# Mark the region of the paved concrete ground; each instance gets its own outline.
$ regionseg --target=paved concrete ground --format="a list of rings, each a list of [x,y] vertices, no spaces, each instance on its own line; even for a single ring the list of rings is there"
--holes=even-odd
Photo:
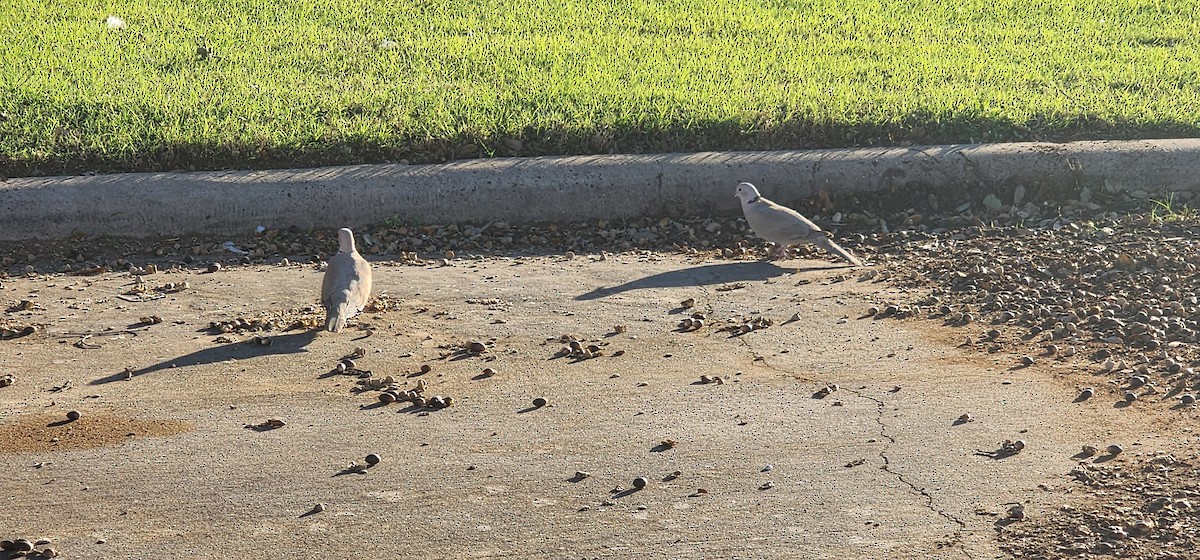
[[[361,316],[362,331],[274,333],[272,346],[252,346],[249,334],[226,334],[234,343],[217,343],[207,324],[315,305],[321,275],[310,266],[249,266],[207,274],[179,270],[146,276],[151,287],[188,280],[191,289],[142,303],[117,298],[135,285],[127,274],[4,279],[0,303],[36,302],[34,309],[7,313],[5,320],[46,324],[36,335],[0,342],[0,364],[17,382],[0,390],[0,470],[5,473],[0,537],[48,537],[69,558],[345,557],[606,558],[1000,558],[993,535],[1009,503],[1026,503],[1031,516],[1074,499],[1062,490],[1078,446],[1149,439],[1151,429],[1103,403],[1072,403],[1073,389],[1036,368],[1009,370],[1010,360],[973,357],[953,347],[956,334],[922,323],[862,318],[869,305],[901,296],[851,270],[822,262],[699,261],[676,255],[630,253],[608,257],[456,260],[451,267],[376,266],[376,292],[392,296],[395,308]],[[367,350],[358,367],[458,399],[454,406],[425,415],[399,404],[379,406],[374,391],[354,393],[355,378],[329,374],[333,365],[357,346]],[[579,361],[556,356],[562,334],[576,334],[604,347],[602,357]],[[692,333],[676,329],[686,297],[708,316],[708,325]],[[718,330],[732,320],[768,317],[775,325],[740,336]],[[980,455],[1010,438],[1028,442],[1024,452],[999,460]],[[370,452],[384,460],[365,474],[338,474]],[[459,343],[495,339],[479,358],[452,353]],[[273,417],[287,425],[264,433],[244,428]],[[720,375],[724,384],[697,384],[700,375]],[[841,387],[821,400],[813,393],[831,383]],[[84,413],[76,423],[60,421],[70,408]],[[637,475],[650,479],[645,490],[629,490]],[[139,316],[164,318],[161,324],[138,326]],[[953,425],[966,412],[977,420]],[[531,408],[537,395],[550,405]],[[498,375],[478,377],[490,365]],[[572,482],[576,470],[592,476]]]

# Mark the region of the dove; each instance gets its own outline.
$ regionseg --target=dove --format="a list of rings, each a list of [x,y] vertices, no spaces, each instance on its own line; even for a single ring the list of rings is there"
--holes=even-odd
[[[328,261],[322,285],[322,304],[327,313],[326,330],[333,332],[339,332],[345,327],[346,321],[361,312],[365,307],[369,299],[372,285],[372,270],[370,264],[356,251],[353,232],[347,228],[343,228],[338,231],[339,250]]]
[[[845,249],[833,242],[820,227],[796,211],[773,202],[761,196],[756,187],[749,182],[742,182],[737,186],[735,194],[739,199],[747,222],[756,235],[777,245],[778,255],[783,256],[788,246],[803,244],[813,244],[840,257],[855,266],[863,266],[862,262]]]

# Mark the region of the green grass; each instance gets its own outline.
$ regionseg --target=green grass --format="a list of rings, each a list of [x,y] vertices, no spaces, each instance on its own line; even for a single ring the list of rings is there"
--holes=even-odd
[[[1149,216],[1150,221],[1156,223],[1187,222],[1192,223],[1196,222],[1200,214],[1196,209],[1184,204],[1180,204],[1176,203],[1173,192],[1167,199],[1150,199],[1151,205]]]
[[[427,0],[182,0],[124,2],[0,0],[0,174],[15,175],[87,171],[297,166],[390,161],[432,162],[480,156],[794,148],[1008,140],[1200,136],[1200,3],[1192,1],[888,0],[815,0],[803,1],[677,0],[664,2]],[[126,20],[128,28],[110,31],[103,22],[112,13]]]

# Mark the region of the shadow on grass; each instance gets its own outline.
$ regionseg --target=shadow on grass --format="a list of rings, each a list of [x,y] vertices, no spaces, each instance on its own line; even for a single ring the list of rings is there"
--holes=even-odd
[[[630,281],[616,286],[597,288],[587,293],[576,296],[574,300],[594,300],[633,290],[659,288],[707,285],[739,281],[762,281],[795,272],[766,262],[734,262],[732,263],[713,264],[660,273]]]
[[[918,109],[896,119],[876,117],[850,122],[836,122],[765,110],[759,121],[714,118],[672,122],[641,123],[612,127],[554,127],[526,126],[523,131],[489,134],[457,131],[442,135],[332,132],[318,140],[282,136],[264,141],[232,128],[220,141],[170,139],[153,126],[140,127],[137,141],[126,146],[107,146],[102,139],[85,136],[82,143],[74,137],[54,134],[54,126],[36,126],[29,130],[18,130],[17,123],[31,123],[37,116],[23,107],[38,106],[37,115],[72,115],[76,130],[94,131],[101,138],[112,132],[111,108],[94,102],[36,103],[26,99],[15,101],[18,109],[7,125],[0,120],[0,135],[23,132],[29,146],[0,158],[0,174],[14,177],[95,172],[147,172],[189,170],[307,168],[311,167],[398,162],[441,163],[484,157],[594,155],[614,153],[639,154],[721,151],[793,150],[911,144],[924,145],[1034,141],[1106,140],[1199,137],[1200,129],[1194,122],[1166,120],[1150,124],[1125,118],[1106,118],[1084,113],[1070,116],[1036,114],[1020,121],[969,111],[954,114]],[[163,120],[160,109],[133,105],[121,123],[147,124]],[[358,111],[386,113],[388,107],[356,107]],[[167,64],[162,71],[175,72],[177,67]],[[0,143],[0,151],[13,149]]]
[[[320,330],[314,330],[272,337],[272,345],[266,346],[246,342],[225,344],[201,350],[127,373],[123,371],[109,376],[91,381],[89,385],[99,385],[173,368],[210,364],[233,359],[244,359],[269,355],[291,354],[305,352],[304,347],[313,341]]]

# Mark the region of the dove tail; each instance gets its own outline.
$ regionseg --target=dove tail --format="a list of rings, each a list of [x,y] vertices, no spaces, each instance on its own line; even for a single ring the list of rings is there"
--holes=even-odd
[[[341,332],[345,326],[351,310],[349,303],[343,303],[335,306],[327,312],[326,330],[330,332]]]
[[[817,244],[824,249],[840,257],[854,266],[864,266],[862,262],[851,253],[828,238],[818,239]]]

